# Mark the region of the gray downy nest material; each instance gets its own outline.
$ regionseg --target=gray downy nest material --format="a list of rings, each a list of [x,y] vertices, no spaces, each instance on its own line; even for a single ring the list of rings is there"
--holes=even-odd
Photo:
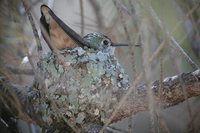
[[[41,115],[40,121],[42,121],[49,126],[57,124],[63,121],[68,123],[73,127],[82,129],[87,128],[89,124],[93,123],[102,124],[108,119],[123,95],[129,87],[128,76],[124,72],[124,70],[118,61],[114,54],[114,48],[109,48],[105,50],[100,51],[91,49],[82,49],[80,46],[71,50],[62,50],[61,53],[64,57],[65,66],[64,66],[56,62],[57,59],[55,55],[51,53],[46,55],[42,60],[41,64],[38,68],[39,80],[36,79],[34,91],[38,94],[33,96],[31,101],[35,110]]]

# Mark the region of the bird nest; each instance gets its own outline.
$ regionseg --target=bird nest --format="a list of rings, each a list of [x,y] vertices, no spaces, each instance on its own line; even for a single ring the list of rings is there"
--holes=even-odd
[[[63,57],[64,65],[58,61],[57,55],[52,53],[48,54],[40,61],[40,65],[38,67],[38,78],[35,83],[34,91],[38,94],[33,96],[31,101],[33,104],[34,110],[37,110],[37,114],[41,114],[41,120],[50,126],[59,123],[63,120],[69,124],[70,122],[70,127],[81,128],[81,129],[87,127],[89,124],[94,123],[102,124],[108,119],[119,101],[129,86],[128,76],[124,72],[124,70],[114,55],[114,51],[113,48],[108,48],[103,51],[99,51],[91,49],[83,49],[79,47],[69,50],[64,49],[60,52]]]

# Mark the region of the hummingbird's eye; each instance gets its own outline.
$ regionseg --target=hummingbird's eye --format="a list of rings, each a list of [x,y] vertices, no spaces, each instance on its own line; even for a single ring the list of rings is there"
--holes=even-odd
[[[104,47],[105,45],[107,47],[111,45],[111,44],[110,40],[106,39],[105,38],[102,42]]]

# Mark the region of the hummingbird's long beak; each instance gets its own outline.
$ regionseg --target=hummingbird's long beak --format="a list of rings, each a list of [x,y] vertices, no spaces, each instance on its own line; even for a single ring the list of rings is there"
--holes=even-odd
[[[77,43],[80,47],[89,46],[90,46],[88,42],[87,42],[78,34],[67,25],[58,17],[57,17],[51,9],[46,5],[41,5],[41,15],[40,22],[44,28],[45,28],[51,39],[52,39],[51,34],[52,33],[53,33],[58,36],[53,38],[55,38],[59,39],[60,42],[62,40],[65,41],[65,39],[67,44],[67,40],[71,40],[70,39]],[[59,32],[57,31],[61,31],[61,28],[64,32],[63,33],[67,35],[60,34],[63,32]],[[55,26],[57,25],[58,25],[56,29]],[[50,34],[50,30],[52,30],[52,31]],[[53,31],[53,29],[54,29],[56,30]],[[44,38],[46,41],[45,37]],[[65,43],[64,41],[63,43]]]
[[[111,46],[115,47],[122,46],[128,46],[128,44],[126,43],[113,43],[112,41]]]

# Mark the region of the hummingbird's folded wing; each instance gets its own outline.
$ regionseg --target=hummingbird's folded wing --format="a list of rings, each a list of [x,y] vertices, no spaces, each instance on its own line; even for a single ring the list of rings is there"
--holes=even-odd
[[[53,50],[52,46],[53,45],[58,49],[69,48],[73,48],[77,46],[77,45],[82,47],[87,46],[89,46],[89,44],[82,39],[79,35],[68,26],[59,18],[58,18],[48,6],[44,5],[42,5],[40,9],[41,9],[41,16],[40,20],[41,26],[42,35],[47,43],[51,50]],[[53,44],[51,46],[49,43]],[[51,42],[49,42],[50,40]]]

